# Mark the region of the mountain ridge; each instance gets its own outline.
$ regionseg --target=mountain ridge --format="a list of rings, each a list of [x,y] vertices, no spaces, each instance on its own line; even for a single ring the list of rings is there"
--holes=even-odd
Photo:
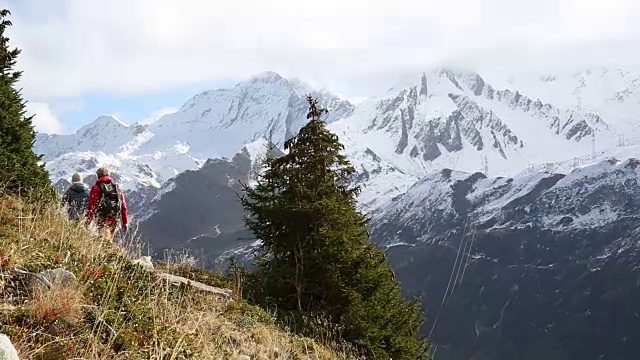
[[[446,168],[468,171],[488,170],[490,164],[491,173],[512,176],[533,167],[562,162],[561,168],[570,167],[570,160],[580,156],[582,162],[598,160],[593,156],[593,142],[597,139],[604,156],[615,148],[617,125],[599,114],[611,111],[580,111],[576,108],[561,108],[515,89],[498,90],[479,74],[466,69],[440,67],[407,77],[381,97],[369,99],[355,105],[325,89],[317,90],[298,79],[286,79],[274,71],[257,74],[229,88],[201,92],[185,102],[176,113],[166,115],[148,125],[136,124],[129,126],[112,117],[101,117],[70,135],[38,135],[34,150],[45,155],[44,160],[54,182],[69,178],[74,171],[92,173],[98,165],[109,165],[121,174],[126,188],[137,190],[148,187],[161,188],[166,181],[187,170],[199,169],[209,158],[230,158],[244,146],[263,142],[269,137],[280,144],[306,122],[304,98],[307,92],[319,97],[321,105],[330,108],[326,123],[345,145],[347,154],[358,170],[358,179],[364,190],[362,206],[369,209],[382,202],[379,198],[398,195],[430,171]]]

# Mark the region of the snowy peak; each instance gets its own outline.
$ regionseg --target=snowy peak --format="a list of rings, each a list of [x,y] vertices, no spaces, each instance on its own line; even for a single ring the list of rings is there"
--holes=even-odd
[[[592,113],[597,114],[607,121],[611,131],[616,134],[625,134],[629,143],[640,143],[640,123],[637,115],[640,111],[640,68],[620,68],[599,66],[581,69],[555,71],[541,71],[507,74],[491,74],[491,81],[500,87],[505,88],[517,89],[531,97],[539,98],[544,102],[553,104],[562,109],[573,109],[579,112]]]
[[[563,161],[575,157],[582,157],[593,151],[592,145],[597,136],[600,146],[612,147],[611,126],[600,112],[574,108],[564,108],[528,95],[518,89],[497,89],[478,73],[464,69],[438,68],[406,77],[379,99],[371,99],[359,104],[351,117],[330,126],[342,136],[349,136],[364,151],[365,146],[403,171],[414,176],[421,177],[433,170],[447,167],[469,172],[484,170],[490,164],[492,169],[499,174],[512,175],[524,170],[529,162],[537,164]]]
[[[266,71],[250,77],[247,81],[249,83],[264,83],[271,84],[286,81],[281,75],[276,72],[270,71]]]
[[[198,169],[209,158],[219,159],[233,157],[239,149],[270,138],[277,143],[293,135],[305,124],[308,107],[305,96],[309,93],[318,98],[321,105],[330,109],[325,121],[332,122],[351,115],[354,108],[352,104],[327,90],[318,90],[299,80],[288,80],[274,72],[266,72],[252,77],[230,88],[206,91],[192,97],[175,113],[166,115],[149,125],[137,124],[129,126],[112,116],[101,116],[72,134],[55,136],[38,134],[35,146],[36,152],[44,154],[44,159],[55,183],[61,178],[69,178],[74,171],[94,171],[96,166],[106,165],[121,173],[135,185],[135,174],[141,168],[139,185],[157,187],[167,180],[186,170]]]
[[[124,129],[129,127],[120,120],[113,116],[109,115],[102,115],[97,118],[92,122],[80,128],[77,132],[82,133],[92,132],[97,130],[110,129]]]
[[[144,125],[129,126],[113,116],[101,116],[92,122],[82,127],[73,134],[65,135],[54,135],[38,134],[34,146],[34,151],[44,155],[43,160],[50,161],[60,156],[74,152],[83,152],[87,151],[100,152],[111,154],[126,151],[131,148],[133,143],[140,143],[150,139],[153,135]]]
[[[362,206],[374,208],[381,198],[401,194],[416,181],[439,169],[448,168],[471,173],[476,172],[513,176],[526,170],[556,164],[563,168],[573,168],[575,159],[591,161],[615,149],[621,115],[630,113],[616,106],[622,103],[631,106],[636,82],[633,74],[617,73],[606,75],[583,72],[568,77],[552,76],[525,81],[517,77],[512,82],[495,80],[467,69],[441,67],[411,74],[400,81],[382,97],[365,100],[357,106],[326,89],[318,89],[298,79],[288,79],[274,72],[265,72],[251,77],[229,88],[206,91],[192,97],[175,113],[166,115],[149,125],[136,124],[129,126],[110,116],[103,116],[70,135],[37,135],[36,152],[44,154],[48,169],[58,177],[68,177],[76,170],[93,171],[93,165],[110,165],[133,180],[138,171],[142,183],[158,186],[183,171],[197,169],[208,159],[233,158],[241,148],[249,155],[253,165],[263,154],[262,146],[269,138],[278,145],[295,134],[307,121],[307,94],[317,97],[321,105],[330,111],[325,117],[331,131],[337,134],[344,145],[346,154],[358,170],[358,182],[363,188]],[[591,84],[617,84],[613,89],[631,94],[619,102],[601,101],[602,106],[573,106],[566,98],[592,92]],[[558,98],[542,97],[540,87],[558,93]],[[610,91],[600,95],[608,99]]]
[[[609,126],[597,113],[587,112],[579,112],[574,109],[568,109],[562,110],[548,103],[544,103],[539,99],[533,100],[522,94],[518,91],[512,91],[508,89],[499,91],[495,90],[490,85],[484,88],[484,96],[488,99],[506,105],[512,110],[525,113],[539,119],[555,134],[563,137],[568,140],[572,140],[578,142],[589,136],[593,135],[597,131],[609,131]]]
[[[327,91],[318,91],[297,80],[290,81],[273,72],[267,72],[255,76],[237,84],[232,88],[204,92],[195,96],[184,104],[178,112],[164,116],[148,128],[156,135],[151,141],[140,148],[138,154],[160,150],[180,140],[189,144],[193,155],[200,158],[219,157],[230,157],[244,145],[262,138],[272,136],[275,142],[280,142],[296,133],[306,122],[305,114],[308,106],[305,99],[307,92],[317,96],[321,105],[329,109],[327,122],[332,122],[348,116],[353,112],[354,106],[347,101]]]

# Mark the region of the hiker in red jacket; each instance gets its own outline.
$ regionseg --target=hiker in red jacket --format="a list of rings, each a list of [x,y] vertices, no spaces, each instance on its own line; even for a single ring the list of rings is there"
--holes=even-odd
[[[117,184],[113,183],[109,170],[106,168],[102,167],[97,170],[97,179],[90,192],[87,213],[87,225],[95,218],[99,227],[108,230],[112,240],[118,224],[118,216],[120,216],[122,229],[127,233],[128,221],[128,215],[126,202],[123,191]]]

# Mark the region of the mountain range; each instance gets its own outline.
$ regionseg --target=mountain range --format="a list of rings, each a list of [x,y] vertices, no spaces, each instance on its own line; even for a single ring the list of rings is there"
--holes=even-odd
[[[83,171],[89,184],[98,165],[112,166],[117,180],[124,185],[137,229],[156,252],[185,249],[196,252],[204,267],[221,268],[227,255],[250,260],[250,250],[260,243],[242,225],[243,210],[236,201],[241,182],[252,183],[269,139],[280,145],[306,123],[306,94],[313,94],[329,111],[325,121],[345,146],[345,153],[358,172],[355,182],[363,188],[358,205],[371,215],[371,236],[386,251],[407,294],[425,294],[424,307],[428,320],[423,331],[435,340],[437,355],[449,359],[627,359],[640,351],[633,329],[640,328],[637,287],[640,283],[637,234],[640,191],[637,180],[640,151],[640,72],[602,67],[563,72],[486,77],[469,70],[439,68],[403,76],[383,94],[356,104],[325,89],[316,89],[297,79],[286,79],[272,71],[256,75],[228,89],[206,91],[191,98],[179,110],[148,125],[127,125],[112,116],[102,116],[70,135],[37,134],[34,150],[42,155],[54,183],[62,190],[73,172]]]
[[[126,188],[161,187],[169,179],[186,170],[199,169],[209,158],[230,158],[244,147],[270,137],[280,143],[298,130],[306,120],[305,94],[313,94],[330,112],[325,120],[345,145],[347,154],[360,172],[364,192],[360,201],[367,210],[380,204],[381,198],[400,194],[421,177],[433,170],[447,168],[470,172],[482,170],[494,175],[511,176],[536,166],[556,167],[568,162],[579,164],[611,154],[624,135],[627,145],[640,143],[640,127],[634,116],[640,112],[640,77],[618,69],[586,70],[567,75],[541,75],[536,82],[526,77],[521,81],[524,91],[517,79],[510,79],[512,88],[496,88],[475,72],[438,68],[404,78],[379,98],[368,99],[356,105],[326,90],[317,90],[297,79],[288,80],[273,72],[259,74],[230,88],[203,92],[190,99],[175,113],[166,115],[149,125],[135,124],[129,126],[112,116],[102,116],[72,134],[64,135],[37,134],[35,149],[43,158],[54,182],[68,178],[77,170],[91,172],[100,164],[108,164],[117,170]],[[555,96],[542,96],[548,92]]]

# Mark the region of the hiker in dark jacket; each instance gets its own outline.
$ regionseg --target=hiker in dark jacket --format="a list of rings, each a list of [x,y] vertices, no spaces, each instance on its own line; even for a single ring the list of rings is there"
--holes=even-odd
[[[82,181],[82,176],[79,172],[72,175],[72,183],[62,196],[62,206],[66,209],[69,219],[74,220],[79,220],[85,216],[88,207],[89,189]]]
[[[97,179],[90,192],[87,216],[87,223],[91,223],[96,218],[97,224],[102,229],[108,230],[108,235],[112,240],[120,219],[123,232],[127,232],[128,222],[128,211],[124,193],[119,185],[114,183],[107,168],[102,167],[97,170]]]

